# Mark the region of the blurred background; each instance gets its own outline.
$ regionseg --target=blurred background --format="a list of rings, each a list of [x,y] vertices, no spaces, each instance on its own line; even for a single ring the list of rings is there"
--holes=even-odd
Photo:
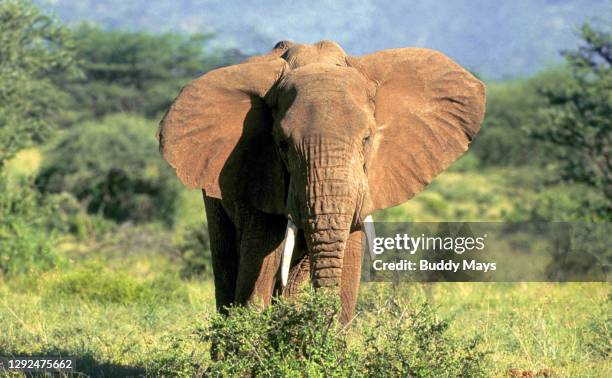
[[[560,221],[609,222],[612,218],[612,40],[611,31],[612,5],[609,1],[527,0],[498,2],[482,1],[257,1],[222,2],[183,0],[135,1],[105,0],[0,1],[0,297],[6,300],[0,310],[0,354],[65,350],[88,357],[95,368],[120,369],[124,364],[141,367],[156,356],[166,356],[168,328],[193,325],[188,320],[213,309],[208,240],[201,192],[185,190],[159,155],[155,134],[158,122],[182,86],[211,69],[240,62],[250,56],[268,51],[280,39],[309,43],[324,39],[336,40],[349,54],[360,55],[391,47],[421,46],[440,50],[475,74],[488,85],[486,119],[469,152],[409,203],[373,215],[377,221]],[[550,289],[563,298],[587,298],[575,307],[577,316],[608,292],[606,285]],[[532,361],[539,347],[537,337],[527,341],[520,355],[512,344],[499,348],[499,361]],[[577,352],[570,336],[554,334],[552,344],[566,338],[567,345],[539,354],[547,364],[572,360]],[[448,303],[447,312],[475,301],[481,291],[465,286],[465,303]],[[521,288],[521,295],[536,301],[542,288]],[[592,354],[583,357],[584,366],[600,365]],[[116,343],[115,335],[129,339],[133,349]],[[438,287],[440,296],[461,286]],[[186,357],[190,341],[178,340]],[[499,308],[500,320],[513,307]],[[529,327],[533,320],[526,316],[520,326]],[[93,340],[91,350],[80,344],[84,340]],[[118,320],[112,325],[101,321],[110,316]],[[500,285],[499,298],[509,294]],[[128,335],[146,334],[144,341]]]

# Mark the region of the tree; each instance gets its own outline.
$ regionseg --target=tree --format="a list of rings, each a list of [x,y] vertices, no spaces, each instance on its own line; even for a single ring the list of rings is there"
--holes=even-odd
[[[547,101],[547,105],[543,111],[542,123],[531,127],[530,136],[555,146],[560,156],[562,178],[567,181],[583,183],[603,194],[607,202],[603,210],[609,215],[612,209],[612,35],[608,24],[597,28],[589,24],[584,24],[580,29],[581,44],[576,50],[562,52],[571,71],[571,80],[540,89],[540,92]]]
[[[77,72],[74,68],[75,56],[70,31],[55,20],[41,13],[29,0],[8,0],[0,2],[0,78],[0,168],[19,150],[34,142],[38,142],[45,138],[57,122],[58,111],[67,98],[58,88],[56,79]]]
[[[551,146],[536,140],[528,138],[526,130],[533,125],[538,124],[539,110],[546,105],[546,100],[538,93],[538,89],[551,83],[566,80],[567,71],[554,69],[545,71],[530,79],[521,79],[499,83],[491,83],[487,85],[487,107],[484,121],[479,134],[475,139],[470,148],[470,152],[475,155],[483,166],[540,166],[549,159]],[[529,151],[528,155],[525,151]]]
[[[76,74],[74,67],[74,52],[70,31],[53,19],[41,13],[29,0],[5,0],[0,3],[0,275],[9,275],[25,273],[40,269],[48,269],[59,264],[62,259],[53,251],[53,236],[47,228],[47,221],[50,217],[51,209],[45,205],[29,179],[21,180],[10,183],[2,169],[5,163],[21,149],[35,142],[39,142],[49,135],[49,131],[58,123],[58,117],[67,96],[57,86],[58,81],[67,76]]]
[[[72,108],[81,113],[78,118],[100,118],[111,113],[122,112],[136,113],[149,117],[159,117],[169,106],[181,87],[201,74],[225,61],[228,55],[217,55],[205,52],[205,47],[213,36],[208,34],[199,34],[188,36],[170,33],[155,35],[144,32],[134,32],[111,30],[104,30],[99,27],[83,24],[75,29],[75,35],[78,52],[79,63],[85,74],[83,79],[66,83],[66,88],[72,95],[74,103]]]

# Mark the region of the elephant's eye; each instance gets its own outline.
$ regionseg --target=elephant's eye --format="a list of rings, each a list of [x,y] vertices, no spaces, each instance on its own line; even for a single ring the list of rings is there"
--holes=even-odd
[[[364,137],[362,141],[363,145],[365,146],[369,143],[371,136],[371,131],[372,130],[368,129],[367,133]]]

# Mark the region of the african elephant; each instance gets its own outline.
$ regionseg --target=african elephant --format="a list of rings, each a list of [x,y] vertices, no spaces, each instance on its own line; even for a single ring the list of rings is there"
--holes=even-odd
[[[311,45],[281,41],[268,54],[251,58],[243,63],[210,71],[183,88],[161,122],[158,134],[161,153],[186,186],[203,190],[211,244],[217,308],[221,311],[226,305],[251,303],[257,299],[267,304],[275,293],[292,293],[309,276],[314,288],[331,287],[339,293],[342,305],[341,320],[347,322],[353,314],[359,285],[363,242],[367,240],[369,215],[376,210],[390,207],[409,200],[463,153],[479,129],[483,117],[485,97],[482,83],[443,54],[424,48],[390,49],[359,57],[348,56],[338,44],[327,40]]]

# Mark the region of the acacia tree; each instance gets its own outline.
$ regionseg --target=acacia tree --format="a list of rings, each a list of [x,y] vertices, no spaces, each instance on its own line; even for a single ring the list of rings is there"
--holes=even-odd
[[[33,141],[39,141],[45,137],[56,122],[56,117],[65,97],[56,84],[58,79],[69,73],[73,73],[74,53],[69,30],[54,19],[43,14],[28,0],[5,0],[0,3],[0,168],[19,150],[27,146]]]
[[[71,95],[73,103],[71,107],[76,112],[75,117],[79,119],[101,118],[112,113],[125,112],[143,115],[149,118],[159,119],[167,109],[182,86],[203,73],[219,65],[237,63],[224,52],[213,52],[207,47],[213,36],[209,34],[184,35],[172,33],[160,34],[115,30],[106,30],[96,26],[83,24],[74,29],[75,40],[78,51],[79,66],[85,75],[78,80],[68,80],[62,84]]]
[[[608,23],[597,28],[585,23],[580,29],[581,44],[576,50],[562,52],[571,72],[571,79],[539,91],[547,101],[547,105],[543,111],[543,123],[530,127],[530,134],[535,138],[554,145],[561,156],[561,173],[564,180],[583,183],[602,193],[607,203],[604,210],[608,216],[612,210],[612,38]]]

